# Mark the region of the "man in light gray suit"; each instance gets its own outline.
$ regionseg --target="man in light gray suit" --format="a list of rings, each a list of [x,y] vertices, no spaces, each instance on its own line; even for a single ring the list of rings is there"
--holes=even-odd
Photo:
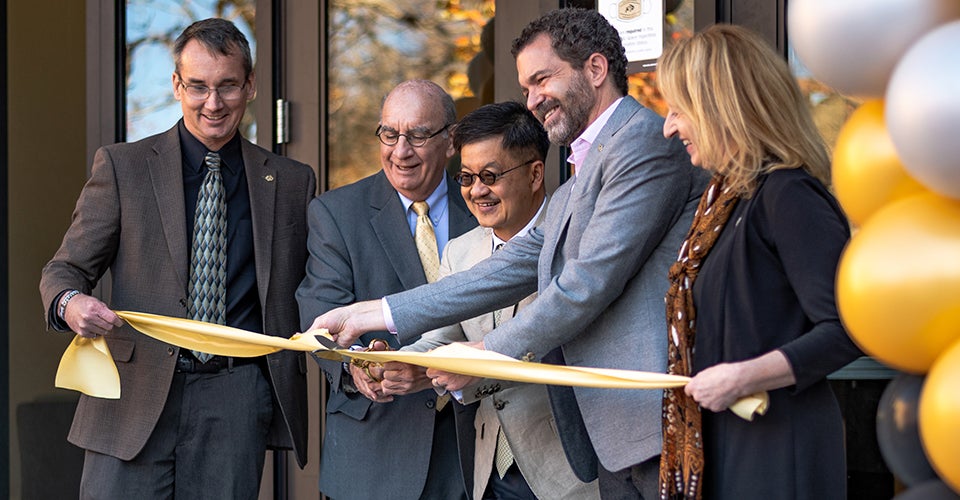
[[[486,258],[513,238],[522,237],[543,221],[547,202],[543,173],[549,142],[546,132],[531,112],[518,102],[504,102],[481,107],[462,118],[454,132],[454,146],[461,155],[461,171],[455,176],[468,207],[481,226],[447,243],[439,274],[443,276],[467,269]],[[596,481],[585,483],[578,479],[565,458],[552,416],[546,386],[482,379],[463,388],[459,401],[466,404],[480,400],[475,421],[462,423],[476,428],[473,470],[462,464],[464,474],[473,474],[473,499],[566,499],[587,500],[598,497]],[[417,342],[401,349],[423,352],[453,342],[480,341],[485,334],[507,321],[534,300],[533,294],[514,305],[427,333]],[[430,380],[418,368],[394,362],[385,364],[383,386],[385,394],[403,394],[430,386]]]
[[[305,277],[296,294],[303,324],[308,326],[315,316],[336,307],[413,288],[428,282],[413,235],[418,216],[414,211],[414,203],[426,200],[438,250],[442,252],[445,242],[477,226],[453,181],[445,173],[445,164],[454,153],[449,129],[456,120],[453,99],[433,82],[414,80],[401,83],[391,91],[382,104],[379,127],[381,171],[355,183],[320,195],[309,207],[308,260]],[[394,398],[384,397],[377,381],[355,365],[342,366],[340,362],[320,361],[331,388],[326,405],[326,425],[321,454],[319,489],[333,500],[387,498],[453,500],[466,497],[467,488],[459,467],[454,412],[473,412],[475,408],[449,404],[438,411],[438,394],[430,389]],[[382,330],[359,339],[364,347],[374,339],[386,339],[393,348],[401,347],[394,336]],[[367,391],[377,400],[376,404],[356,391]]]
[[[512,45],[527,106],[543,122],[552,142],[571,145],[575,176],[555,191],[544,224],[523,238],[511,240],[501,251],[466,271],[414,290],[379,301],[358,304],[316,319],[313,326],[330,328],[341,344],[349,344],[361,331],[392,325],[402,341],[426,331],[507,306],[536,290],[539,297],[518,316],[488,334],[480,346],[514,357],[538,360],[560,346],[565,364],[662,372],[666,371],[666,333],[663,299],[667,286],[667,272],[678,250],[707,179],[703,173],[690,165],[679,141],[662,139],[662,118],[627,96],[626,57],[617,32],[596,10],[566,9],[551,12],[529,24]],[[596,469],[602,498],[658,498],[658,456],[661,446],[661,391],[576,388],[572,391],[550,386],[551,402],[568,459],[581,479],[590,478],[591,453],[595,451],[601,465]],[[593,450],[584,447],[577,422],[581,416]],[[435,382],[453,389],[445,374],[436,374]]]

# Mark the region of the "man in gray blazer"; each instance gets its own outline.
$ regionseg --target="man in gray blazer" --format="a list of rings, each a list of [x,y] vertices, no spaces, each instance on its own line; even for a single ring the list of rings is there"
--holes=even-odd
[[[220,260],[225,290],[212,298],[223,302],[226,325],[286,337],[298,331],[298,311],[293,298],[306,261],[306,207],[316,191],[315,177],[311,167],[273,154],[243,139],[237,129],[248,102],[256,94],[250,49],[242,33],[228,20],[210,19],[191,24],[177,39],[174,49],[176,68],[172,78],[173,95],[182,103],[183,119],[168,131],[134,143],[105,146],[96,153],[91,176],[81,194],[70,226],[56,255],[43,269],[40,287],[49,327],[89,338],[103,335],[119,370],[122,394],[117,401],[81,396],[68,440],[86,450],[81,486],[81,498],[257,498],[266,445],[294,448],[301,468],[306,463],[307,421],[305,356],[285,351],[259,358],[227,358],[216,356],[204,363],[189,351],[148,337],[123,324],[111,309],[141,311],[177,317],[190,317],[192,250],[197,227],[194,216],[205,180],[219,170],[225,208],[225,264]],[[107,270],[111,271],[109,306],[89,294]],[[219,169],[204,160],[219,156]]]
[[[379,127],[381,171],[350,185],[324,193],[309,205],[308,261],[306,275],[296,294],[304,326],[309,326],[314,317],[336,307],[409,289],[428,282],[413,235],[417,218],[413,203],[426,200],[439,253],[448,239],[453,238],[476,226],[451,178],[445,175],[445,164],[454,153],[449,129],[457,119],[452,98],[433,82],[415,80],[402,83],[391,91],[382,104]],[[378,382],[356,366],[320,361],[331,388],[326,405],[326,425],[321,454],[320,490],[335,500],[385,498],[457,499],[466,497],[467,487],[459,467],[454,412],[474,412],[474,407],[437,403],[438,393],[428,389],[404,396],[384,397]],[[396,337],[383,330],[360,337],[358,346],[368,346],[373,339],[387,339],[392,348],[399,348]],[[368,391],[378,402],[370,402],[358,390]]]
[[[329,328],[344,345],[365,330],[383,328],[390,318],[401,342],[425,331],[507,306],[536,290],[539,297],[513,320],[490,332],[479,346],[515,357],[539,360],[557,347],[565,364],[666,372],[666,332],[663,299],[667,286],[667,271],[675,257],[707,180],[705,173],[691,166],[678,140],[665,140],[662,135],[663,119],[627,96],[626,59],[617,31],[595,10],[564,9],[551,12],[529,24],[514,42],[513,50],[527,107],[543,122],[552,142],[571,145],[575,175],[555,192],[543,225],[525,237],[511,241],[501,251],[470,269],[425,287],[386,298],[387,312],[379,301],[363,303],[318,318],[312,326]],[[594,469],[603,498],[658,498],[658,457],[661,446],[661,391],[584,388],[567,389],[550,386],[551,402],[568,459],[582,480],[588,478],[594,449],[601,465]],[[581,445],[585,440],[577,424],[580,416],[593,449]],[[448,384],[442,373],[435,382]]]
[[[480,226],[449,242],[444,252],[440,273],[444,276],[467,269],[491,255],[511,239],[522,237],[542,222],[547,202],[543,173],[549,142],[546,132],[530,111],[516,101],[483,106],[463,117],[454,132],[454,146],[461,155],[461,170],[455,177],[470,211],[476,216]],[[475,452],[472,471],[462,466],[465,474],[473,473],[473,498],[532,500],[539,498],[587,500],[598,497],[596,481],[586,483],[579,480],[565,459],[552,414],[546,387],[542,385],[516,384],[504,381],[481,380],[464,387],[459,402],[467,404],[480,400],[475,421],[462,423],[475,427]],[[453,342],[480,341],[486,333],[503,324],[535,299],[533,294],[514,305],[427,333],[417,342],[401,349],[423,352]],[[430,386],[430,378],[415,376],[423,371],[402,363],[386,363],[382,385],[386,394],[400,394]]]

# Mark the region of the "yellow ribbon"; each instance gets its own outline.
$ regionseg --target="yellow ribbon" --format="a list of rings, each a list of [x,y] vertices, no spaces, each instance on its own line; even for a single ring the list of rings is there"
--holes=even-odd
[[[76,335],[62,356],[55,379],[55,386],[61,388],[72,389],[91,396],[109,399],[119,399],[121,390],[119,375],[104,337],[98,337],[90,339]]]
[[[116,314],[139,331],[154,338],[180,347],[224,356],[245,357],[261,356],[285,349],[307,352],[326,359],[341,360],[359,359],[380,363],[395,361],[471,376],[529,383],[604,388],[635,389],[658,389],[680,387],[687,383],[689,377],[629,370],[558,365],[524,362],[495,352],[476,349],[458,343],[442,346],[426,353],[403,351],[369,351],[331,350],[319,343],[313,334],[329,336],[325,330],[297,334],[288,339],[255,333],[226,326],[137,312],[120,311]],[[119,377],[102,337],[90,341],[78,336],[64,354],[57,375],[57,387],[71,388],[95,397],[119,397]],[[769,402],[768,395],[763,392],[737,401],[730,409],[746,420],[765,413]]]

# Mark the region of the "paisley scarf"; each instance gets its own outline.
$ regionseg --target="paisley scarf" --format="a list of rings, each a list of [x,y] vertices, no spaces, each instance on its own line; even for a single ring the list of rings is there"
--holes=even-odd
[[[678,258],[669,271],[670,286],[666,296],[666,308],[668,332],[668,373],[691,377],[696,323],[696,313],[692,293],[693,286],[702,262],[718,238],[737,203],[739,196],[729,189],[723,189],[724,177],[715,175],[701,198],[690,229],[681,247]],[[680,388],[665,389],[662,405],[663,448],[661,453],[659,490],[661,499],[666,500],[675,498],[700,499],[704,462],[701,427],[701,411],[699,405]]]

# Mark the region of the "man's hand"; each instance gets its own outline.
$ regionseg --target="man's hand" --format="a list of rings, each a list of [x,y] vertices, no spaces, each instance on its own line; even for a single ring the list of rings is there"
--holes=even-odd
[[[380,300],[371,300],[369,301],[359,302],[332,310],[316,318],[311,326],[310,330],[326,328],[333,339],[342,347],[349,347],[363,334],[372,331],[386,330],[386,325],[381,308]]]
[[[431,381],[434,387],[451,391],[458,391],[470,385],[479,382],[479,378],[466,375],[456,374],[431,368],[426,370],[426,375]]]
[[[383,394],[383,389],[380,382],[370,377],[382,378],[382,367],[376,364],[370,364],[366,370],[354,364],[349,364],[350,372],[354,385],[358,391],[373,402],[384,403],[392,401],[394,397]]]
[[[435,387],[449,391],[458,391],[470,385],[479,382],[480,378],[471,376],[451,373],[431,368],[426,370],[426,376],[430,378],[433,385]],[[463,345],[481,350],[486,350],[482,341],[476,341],[474,342],[462,342]],[[442,345],[439,349],[445,348]]]
[[[383,368],[383,379],[382,386],[384,395],[406,395],[421,391],[432,387],[431,381],[425,374],[426,369],[422,367],[410,364],[399,362],[386,362]]]
[[[81,293],[70,299],[65,309],[63,318],[72,331],[86,338],[92,338],[109,333],[113,328],[122,326],[123,322],[106,304],[95,298]]]

